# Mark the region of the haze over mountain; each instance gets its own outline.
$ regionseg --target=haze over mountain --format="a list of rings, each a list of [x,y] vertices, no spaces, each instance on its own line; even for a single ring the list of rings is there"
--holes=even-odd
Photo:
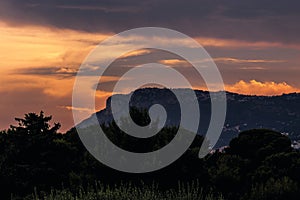
[[[300,140],[300,94],[298,93],[285,94],[278,96],[257,96],[243,95],[234,93],[226,92],[227,104],[227,114],[222,133],[218,142],[214,148],[217,148],[228,145],[231,139],[237,136],[239,132],[246,130],[258,128],[266,128],[275,130],[290,137],[296,148],[297,144],[297,141]],[[169,89],[149,88],[145,88],[143,89],[139,89],[133,92],[131,97],[130,106],[140,109],[144,109],[148,110],[153,104],[160,104],[166,109],[167,115],[166,126],[176,126],[180,124],[180,106],[174,94]],[[210,121],[211,109],[211,101],[209,93],[208,91],[194,90],[199,103],[200,113],[200,123],[198,133],[202,135],[206,134],[207,129]],[[95,113],[100,124],[106,124],[112,122],[113,120],[111,108],[111,96],[107,100],[105,109]],[[84,128],[99,123],[89,118],[77,125],[78,128]],[[189,104],[193,101],[187,97],[183,97],[184,104]],[[117,94],[118,100],[121,100],[127,95]],[[184,94],[187,89],[175,89],[177,90],[184,95]],[[189,117],[193,118],[193,111]]]

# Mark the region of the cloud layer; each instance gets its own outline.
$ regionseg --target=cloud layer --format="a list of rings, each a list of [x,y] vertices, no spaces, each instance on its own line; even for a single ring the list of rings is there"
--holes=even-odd
[[[37,0],[2,0],[0,3],[0,20],[17,25],[31,24],[81,30],[92,32],[99,32],[106,33],[123,31],[131,28],[147,26],[160,26],[170,28],[181,31],[195,37],[200,36],[213,38],[236,39],[247,41],[267,41],[293,44],[300,43],[299,33],[300,29],[299,23],[300,19],[300,2],[296,0],[283,1],[283,0],[274,1],[270,0],[254,0],[250,1],[230,0],[226,1],[218,0],[191,0],[187,1],[177,0],[172,1],[164,0],[155,0],[145,1],[131,0],[127,1],[119,0],[107,0],[103,1],[91,0],[47,0],[43,1]]]
[[[55,114],[57,120],[63,123],[65,130],[73,125],[71,113],[72,99],[72,89],[75,75],[81,63],[92,49],[100,42],[115,33],[133,28],[148,26],[166,27],[180,31],[190,36],[203,45],[219,67],[228,91],[246,94],[267,95],[275,95],[292,92],[299,92],[300,58],[300,1],[296,0],[283,1],[259,0],[246,1],[238,0],[193,0],[185,1],[151,0],[147,1],[129,0],[42,0],[0,0],[0,111],[0,129],[5,128],[12,122],[14,117],[19,117],[28,112],[38,112],[43,109],[50,114]],[[171,66],[185,75],[202,89],[203,81],[195,72],[190,65],[180,58],[173,55],[167,55],[157,51],[139,50],[123,56],[114,63],[112,68],[106,72],[106,76],[102,78],[102,87],[98,90],[95,98],[99,101],[98,108],[102,108],[108,95],[107,91],[112,87],[119,76],[131,66],[143,64],[148,61],[157,62]],[[91,76],[99,66],[89,68]],[[113,52],[105,51],[101,55],[112,56]],[[89,112],[83,108],[74,108],[80,111]],[[182,46],[182,41],[175,43]],[[142,60],[137,59],[141,56]]]

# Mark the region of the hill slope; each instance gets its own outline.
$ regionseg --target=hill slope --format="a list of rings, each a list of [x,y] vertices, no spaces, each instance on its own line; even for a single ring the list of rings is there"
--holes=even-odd
[[[289,136],[291,140],[295,142],[300,140],[300,94],[295,93],[278,96],[257,96],[243,95],[227,92],[226,91],[227,105],[227,115],[222,134],[215,148],[228,145],[229,141],[233,138],[237,136],[240,131],[258,128],[266,128],[278,131]],[[167,118],[166,125],[178,125],[180,122],[180,106],[174,94],[167,89],[151,88],[145,88],[133,91],[130,105],[142,109],[149,109],[150,106],[154,104],[159,104],[163,105],[167,112]],[[205,134],[210,121],[211,103],[209,93],[206,91],[195,90],[195,91],[199,104],[201,118],[198,133],[201,134]],[[107,99],[106,108],[96,113],[99,123],[108,123],[113,120],[111,112],[111,97]],[[97,123],[89,118],[80,123],[77,127],[87,127]],[[187,97],[184,98],[184,103],[188,104],[192,101]],[[177,89],[184,95],[186,89]],[[118,99],[122,99],[123,95],[118,95]],[[193,113],[191,111],[191,117],[193,117]]]

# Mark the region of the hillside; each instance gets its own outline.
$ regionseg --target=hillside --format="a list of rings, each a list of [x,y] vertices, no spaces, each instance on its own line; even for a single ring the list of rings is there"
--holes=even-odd
[[[227,114],[226,119],[221,136],[215,148],[227,146],[232,138],[236,137],[240,131],[258,128],[266,128],[278,131],[286,135],[292,140],[293,144],[297,147],[297,141],[300,140],[300,93],[285,94],[280,96],[257,96],[243,95],[234,93],[226,92],[227,104]],[[143,89],[139,89],[133,92],[130,103],[130,106],[142,109],[149,109],[150,106],[154,104],[159,104],[163,105],[167,112],[167,118],[166,125],[178,125],[180,122],[180,107],[175,95],[171,93],[169,89],[149,88],[145,88]],[[209,94],[207,91],[195,90],[195,91],[199,104],[201,118],[198,133],[202,135],[205,134],[210,121],[211,103]],[[111,97],[107,99],[106,108],[96,113],[98,120],[100,124],[111,122],[113,120],[111,112]],[[80,123],[77,127],[87,127],[96,123],[89,118]],[[186,97],[185,96],[184,101],[186,104],[190,104],[192,100]],[[125,95],[117,94],[118,100],[122,100]],[[186,89],[177,89],[184,96]],[[191,111],[191,117],[193,117],[193,113]]]

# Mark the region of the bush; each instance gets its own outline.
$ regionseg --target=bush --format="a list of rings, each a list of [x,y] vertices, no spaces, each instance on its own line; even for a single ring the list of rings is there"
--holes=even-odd
[[[300,194],[298,186],[296,182],[292,180],[288,177],[282,177],[284,178],[277,179],[271,178],[265,183],[258,184],[253,187],[250,193],[250,194],[243,199],[252,200],[271,200],[269,199],[276,200],[298,200]]]

